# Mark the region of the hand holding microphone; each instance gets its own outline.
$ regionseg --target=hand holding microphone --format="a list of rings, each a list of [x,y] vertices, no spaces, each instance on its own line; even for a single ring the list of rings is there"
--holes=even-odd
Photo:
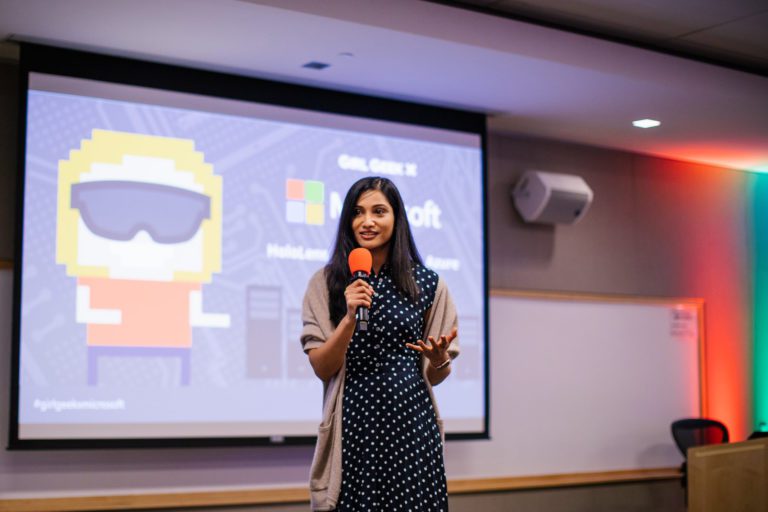
[[[372,256],[369,250],[362,248],[356,248],[350,252],[348,259],[349,266],[352,277],[352,283],[345,289],[345,294],[348,310],[348,316],[354,314],[356,322],[356,329],[359,333],[367,331],[369,312],[373,291],[368,281],[372,264]]]

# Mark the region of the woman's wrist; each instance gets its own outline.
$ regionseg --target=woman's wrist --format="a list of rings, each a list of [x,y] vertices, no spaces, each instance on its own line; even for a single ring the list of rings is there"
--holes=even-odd
[[[340,338],[344,343],[348,345],[354,335],[355,327],[356,322],[354,317],[351,318],[346,315],[341,318],[338,324],[336,330],[338,333]]]
[[[440,370],[450,365],[451,363],[451,358],[447,354],[445,359],[436,363],[435,361],[430,360],[430,363],[434,369]]]

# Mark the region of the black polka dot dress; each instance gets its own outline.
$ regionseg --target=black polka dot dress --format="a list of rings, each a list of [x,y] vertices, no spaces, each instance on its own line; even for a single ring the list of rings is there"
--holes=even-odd
[[[420,354],[404,346],[422,337],[425,313],[434,301],[438,275],[421,265],[413,269],[421,294],[415,303],[398,292],[391,278],[388,267],[384,264],[378,275],[371,275],[371,282],[375,292],[371,307],[368,331],[354,335],[347,352],[347,364],[343,402],[342,437],[342,487],[337,511],[448,511],[448,502],[441,439],[433,406],[421,371]]]

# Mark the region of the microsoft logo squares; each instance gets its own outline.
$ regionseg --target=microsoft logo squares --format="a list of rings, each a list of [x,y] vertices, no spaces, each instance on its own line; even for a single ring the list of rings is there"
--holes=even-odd
[[[320,181],[308,180],[286,179],[286,220],[291,223],[297,223],[311,225],[324,225],[324,183]]]

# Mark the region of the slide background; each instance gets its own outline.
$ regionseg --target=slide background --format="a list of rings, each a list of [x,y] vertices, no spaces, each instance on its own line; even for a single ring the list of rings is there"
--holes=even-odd
[[[112,436],[110,423],[165,423],[174,425],[167,435],[183,434],[176,423],[199,422],[188,435],[313,435],[319,415],[321,388],[298,345],[301,300],[308,278],[325,263],[268,257],[267,244],[328,250],[335,235],[336,221],[329,214],[331,192],[343,197],[350,184],[368,173],[340,169],[337,161],[341,154],[416,163],[418,177],[392,176],[408,206],[420,206],[430,198],[440,206],[442,229],[412,228],[423,257],[458,258],[461,269],[439,271],[448,283],[461,315],[463,354],[454,379],[440,388],[438,397],[449,431],[468,426],[462,419],[473,418],[474,431],[482,430],[483,400],[482,348],[483,332],[481,155],[477,148],[273,122],[220,114],[37,91],[29,92],[23,259],[21,350],[20,423],[102,423],[103,427],[89,432],[95,437]],[[188,388],[179,387],[180,366],[174,359],[102,358],[99,386],[86,387],[85,327],[74,322],[75,282],[55,260],[56,166],[96,128],[191,139],[224,181],[223,268],[203,290],[205,311],[231,313],[233,325],[228,329],[193,328],[192,381]],[[319,226],[286,223],[285,178],[320,180],[325,184],[325,225]],[[33,407],[34,399],[125,400],[125,410],[44,412]],[[271,320],[249,322],[247,296],[279,303],[279,308],[266,312]],[[149,427],[148,434],[163,436],[163,431]],[[271,422],[297,422],[293,428]],[[226,428],[216,422],[235,424]]]

